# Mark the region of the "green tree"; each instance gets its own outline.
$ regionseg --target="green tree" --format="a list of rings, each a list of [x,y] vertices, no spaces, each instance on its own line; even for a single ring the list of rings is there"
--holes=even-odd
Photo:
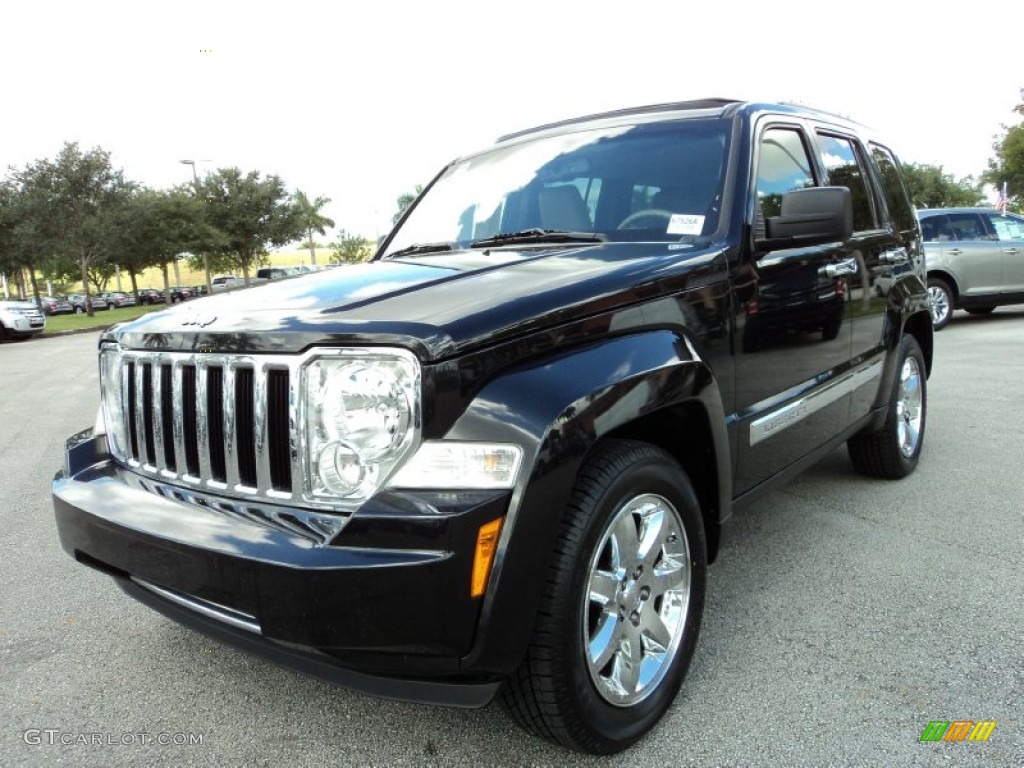
[[[314,233],[324,235],[327,227],[334,227],[335,222],[328,217],[321,215],[320,210],[330,202],[330,198],[319,196],[311,201],[305,193],[300,190],[296,190],[293,196],[294,202],[298,209],[303,231],[307,239],[303,246],[309,248],[311,256],[311,263],[316,266],[316,243],[314,239]]]
[[[983,180],[994,185],[998,189],[1002,190],[1005,184],[1009,207],[1016,211],[1024,210],[1024,123],[1011,126],[1005,127],[1002,136],[997,136],[993,145],[994,157],[990,158],[988,170],[982,176]],[[1024,102],[1013,108],[1017,114],[1024,115]]]
[[[366,261],[372,254],[371,242],[362,237],[350,234],[343,229],[338,231],[338,240],[332,244],[332,254],[330,258],[331,263],[358,263]]]
[[[111,261],[112,230],[118,208],[126,203],[133,185],[125,180],[122,170],[113,168],[109,153],[97,147],[83,153],[75,142],[66,144],[55,159],[37,161],[14,173],[14,182],[20,186],[23,202],[22,243],[26,248],[30,239],[34,249],[54,255],[56,272],[70,272],[67,260],[73,263],[77,278],[82,281],[90,315],[94,312],[89,301],[90,271],[96,276],[102,274],[101,263]],[[35,283],[34,269],[29,268]]]
[[[205,222],[219,233],[216,242],[207,250],[229,257],[231,265],[242,270],[246,285],[250,284],[250,269],[272,247],[279,247],[297,239],[303,235],[303,225],[296,205],[292,202],[283,182],[277,175],[271,175],[261,180],[259,172],[254,171],[244,175],[238,168],[226,168],[207,175],[198,185],[205,210]]]
[[[398,210],[393,216],[392,223],[396,225],[406,211],[416,199],[423,192],[423,186],[418,184],[414,187],[414,192],[407,192],[401,195],[397,199]]]
[[[116,228],[118,264],[130,274],[133,292],[138,293],[136,274],[149,267],[158,266],[162,269],[165,293],[170,290],[168,267],[180,254],[217,243],[219,234],[205,223],[205,207],[190,188],[178,187],[168,190],[140,189],[132,196],[128,204],[123,208]],[[201,266],[202,258],[198,257]]]
[[[978,205],[984,198],[980,184],[974,178],[969,176],[958,180],[951,174],[945,172],[942,166],[923,164],[904,163],[903,167],[904,175],[911,198],[915,206],[922,208],[969,206]]]

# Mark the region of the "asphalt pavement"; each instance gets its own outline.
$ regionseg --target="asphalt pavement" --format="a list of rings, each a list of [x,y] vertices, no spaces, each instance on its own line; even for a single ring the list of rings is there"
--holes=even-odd
[[[735,518],[731,538],[710,573],[708,606],[693,666],[673,709],[649,737],[619,756],[597,759],[568,752],[521,732],[496,704],[473,712],[378,700],[313,680],[213,643],[130,600],[108,578],[73,561],[58,545],[49,493],[49,480],[62,461],[64,437],[92,424],[97,407],[96,333],[0,345],[0,766],[628,765],[663,766],[1024,766],[1024,416],[1024,308],[1003,308],[986,318],[960,314],[937,336],[924,453],[915,475],[894,483],[855,476],[843,449]],[[934,720],[996,721],[988,742],[920,742],[924,729]]]

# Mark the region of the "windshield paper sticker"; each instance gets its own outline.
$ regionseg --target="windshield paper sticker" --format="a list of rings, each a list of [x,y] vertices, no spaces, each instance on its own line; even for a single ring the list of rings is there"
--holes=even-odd
[[[700,235],[703,229],[705,218],[703,215],[673,214],[670,218],[666,232],[669,234],[692,235]]]

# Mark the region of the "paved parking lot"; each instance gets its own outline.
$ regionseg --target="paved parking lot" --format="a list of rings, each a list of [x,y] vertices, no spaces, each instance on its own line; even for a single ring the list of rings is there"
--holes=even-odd
[[[982,319],[960,314],[938,336],[925,450],[916,475],[892,484],[854,476],[843,449],[735,519],[733,537],[711,571],[704,627],[693,667],[674,708],[655,732],[624,755],[598,760],[569,753],[522,734],[497,705],[471,712],[382,701],[314,681],[209,642],[126,598],[108,578],[75,563],[59,548],[49,498],[48,481],[61,462],[63,438],[93,422],[97,399],[94,334],[0,345],[0,766],[105,765],[498,765],[797,766],[1024,765],[1024,416],[1024,310],[1008,308]],[[921,733],[931,720],[994,720],[998,723],[987,743],[919,743]]]

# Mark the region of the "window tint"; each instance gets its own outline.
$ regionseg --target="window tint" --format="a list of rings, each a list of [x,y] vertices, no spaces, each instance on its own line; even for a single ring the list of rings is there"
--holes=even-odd
[[[1024,240],[1024,218],[995,214],[987,214],[989,222],[997,237],[1000,241],[1017,240]]]
[[[880,172],[885,198],[889,213],[896,228],[902,231],[913,229],[914,225],[914,214],[898,163],[891,151],[884,147],[871,144],[872,154]]]
[[[936,242],[949,241],[955,239],[955,236],[946,215],[938,215],[933,216],[923,217],[921,221],[923,240],[927,242],[933,241]]]
[[[949,213],[948,218],[956,240],[984,240],[995,239],[994,235],[990,236],[980,215],[975,213]]]
[[[759,214],[765,218],[780,215],[782,195],[787,192],[816,186],[810,158],[799,131],[795,129],[777,127],[767,129],[762,136],[759,153],[756,192],[760,206]]]
[[[852,140],[842,137],[819,134],[819,143],[823,163],[828,175],[827,186],[843,186],[850,189],[853,207],[853,227],[855,232],[877,228],[865,173]]]

